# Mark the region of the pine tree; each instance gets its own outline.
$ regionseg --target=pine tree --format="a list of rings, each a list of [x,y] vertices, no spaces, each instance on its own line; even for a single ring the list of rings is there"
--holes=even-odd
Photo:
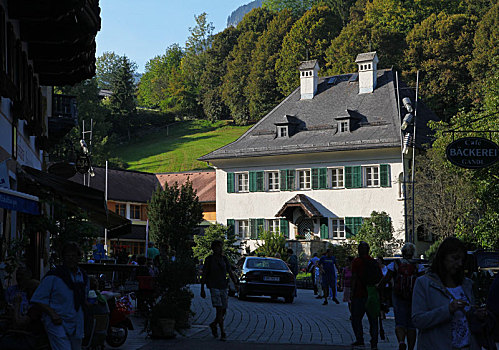
[[[121,135],[127,135],[129,141],[131,137],[131,120],[136,110],[135,87],[133,73],[134,75],[134,64],[129,60],[127,56],[122,56],[119,60],[119,65],[111,78],[111,87],[112,93],[109,105],[112,116],[113,128],[114,131]]]

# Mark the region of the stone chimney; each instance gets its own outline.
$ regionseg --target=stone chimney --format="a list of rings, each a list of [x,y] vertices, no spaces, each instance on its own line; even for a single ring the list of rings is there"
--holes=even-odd
[[[301,99],[313,99],[313,98],[317,91],[319,66],[317,60],[302,61],[299,67],[300,77],[300,81]]]
[[[358,55],[355,61],[358,65],[359,69],[358,71],[359,77],[359,94],[368,93],[373,92],[376,87],[377,79],[377,68],[378,58],[376,52],[371,52],[367,53],[362,53]]]

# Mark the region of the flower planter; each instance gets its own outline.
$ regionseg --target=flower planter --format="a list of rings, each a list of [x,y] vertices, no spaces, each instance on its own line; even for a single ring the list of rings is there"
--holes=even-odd
[[[176,323],[174,319],[160,318],[155,322],[151,325],[152,335],[153,338],[159,338],[164,339],[171,338],[175,337],[175,327]]]

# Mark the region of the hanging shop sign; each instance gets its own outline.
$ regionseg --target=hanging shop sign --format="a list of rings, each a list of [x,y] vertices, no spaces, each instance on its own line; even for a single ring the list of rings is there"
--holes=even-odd
[[[492,141],[481,137],[466,137],[455,140],[447,146],[446,151],[447,159],[454,165],[464,168],[473,169],[484,168],[492,165],[499,160],[499,146]]]
[[[77,171],[81,174],[87,174],[91,166],[90,159],[87,155],[79,155],[76,160],[75,167]]]

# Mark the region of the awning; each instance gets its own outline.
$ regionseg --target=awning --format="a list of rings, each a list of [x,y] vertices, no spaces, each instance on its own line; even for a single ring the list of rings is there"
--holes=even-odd
[[[0,207],[6,209],[25,213],[35,215],[39,215],[38,197],[34,196],[28,194],[5,188],[0,188]]]
[[[67,204],[72,207],[84,210],[87,214],[89,220],[99,225],[108,229],[113,236],[129,233],[131,229],[131,221],[111,211],[108,211],[103,191],[84,186],[49,173],[43,172],[27,166],[22,166],[26,189],[30,192],[42,197],[54,196],[59,200]]]
[[[287,201],[275,216],[276,217],[285,217],[288,221],[292,222],[294,209],[299,208],[310,218],[319,218],[323,217],[319,210],[314,206],[306,195],[302,194],[298,194],[294,196],[294,197]]]

